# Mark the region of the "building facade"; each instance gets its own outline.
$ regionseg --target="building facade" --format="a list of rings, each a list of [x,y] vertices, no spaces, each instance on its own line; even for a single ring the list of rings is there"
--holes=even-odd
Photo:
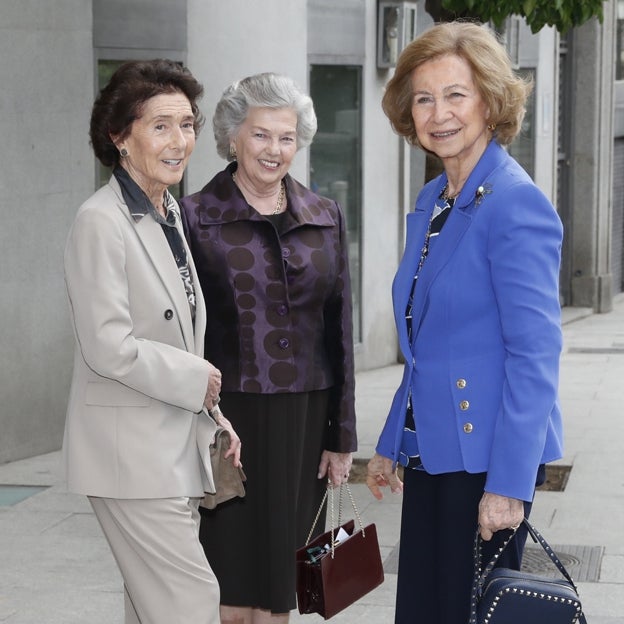
[[[112,71],[124,60],[168,57],[186,64],[206,87],[201,107],[207,118],[180,192],[198,191],[226,163],[217,156],[209,120],[220,95],[232,81],[260,71],[287,73],[314,97],[320,127],[312,147],[297,154],[291,173],[300,181],[340,201],[347,217],[354,296],[356,366],[359,371],[394,363],[398,358],[390,294],[391,282],[403,248],[404,217],[432,169],[423,153],[411,149],[392,132],[379,104],[401,41],[432,24],[422,2],[385,2],[378,0],[273,0],[267,2],[195,0],[6,0],[0,4],[0,75],[4,88],[0,94],[0,127],[5,140],[4,161],[0,171],[0,199],[4,227],[0,229],[4,261],[1,271],[3,324],[0,334],[2,351],[0,463],[56,449],[60,446],[72,364],[73,340],[68,319],[62,272],[62,255],[66,234],[77,208],[109,174],[98,167],[88,144],[88,122],[94,97]],[[622,51],[624,0],[605,2],[605,24],[593,20],[564,38],[550,28],[534,36],[518,18],[509,19],[503,35],[518,69],[532,75],[536,84],[521,139],[510,150],[557,206],[567,228],[562,273],[562,303],[607,311],[614,294],[622,291],[624,219],[624,79]]]

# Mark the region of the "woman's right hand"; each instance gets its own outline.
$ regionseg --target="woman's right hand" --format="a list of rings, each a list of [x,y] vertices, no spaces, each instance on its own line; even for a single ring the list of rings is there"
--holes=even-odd
[[[242,467],[242,463],[240,460],[241,455],[242,443],[239,437],[236,433],[230,421],[224,416],[219,407],[217,407],[211,412],[217,424],[225,429],[229,432],[231,440],[230,445],[224,456],[226,459],[231,456],[233,456],[233,462],[235,467]]]
[[[376,453],[367,464],[367,471],[366,484],[375,498],[379,500],[383,498],[381,487],[390,486],[392,493],[401,493],[403,490],[403,484],[397,474],[396,467],[393,471],[393,461]]]
[[[209,370],[208,384],[204,401],[204,406],[209,410],[215,407],[218,403],[220,399],[219,395],[221,388],[221,371],[208,362]]]

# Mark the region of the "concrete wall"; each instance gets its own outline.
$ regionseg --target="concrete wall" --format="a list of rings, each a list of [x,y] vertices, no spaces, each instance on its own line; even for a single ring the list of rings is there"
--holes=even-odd
[[[367,1],[366,5],[364,42],[366,58],[363,73],[364,102],[363,121],[363,181],[362,300],[362,343],[356,347],[356,362],[362,370],[397,362],[398,350],[391,297],[391,285],[404,244],[403,230],[404,214],[410,208],[411,200],[406,190],[409,184],[404,175],[406,145],[393,133],[389,121],[380,107],[385,85],[392,75],[391,70],[376,68],[376,48],[377,26],[376,3]]]
[[[557,108],[558,86],[558,36],[556,30],[552,28],[544,28],[537,34],[532,34],[527,26],[526,31],[526,39],[521,40],[523,44],[522,50],[527,52],[531,50],[536,50],[535,66],[536,70],[535,99],[536,103],[535,118],[535,170],[534,181],[553,203],[556,203],[557,189],[556,169],[557,155]]]
[[[306,90],[308,85],[306,0],[275,0],[271,2],[250,2],[246,0],[229,0],[225,2],[206,2],[202,0],[187,0],[188,28],[187,64],[195,76],[203,83],[205,90],[201,108],[206,117],[206,126],[199,139],[187,171],[187,192],[193,192],[199,189],[227,164],[217,156],[212,132],[211,121],[215,107],[224,89],[234,81],[258,72],[271,71],[287,74]],[[291,173],[302,182],[307,183],[308,158],[307,151],[300,151],[295,158]]]
[[[0,463],[57,449],[61,441],[70,374],[73,338],[70,332],[62,273],[62,253],[68,228],[78,206],[93,190],[93,160],[88,144],[88,121],[93,92],[91,21],[91,3],[84,0],[57,0],[50,2],[35,0],[3,0],[0,4],[0,112],[0,134],[3,144],[0,172],[0,248],[3,254],[0,269],[0,350],[1,358],[0,397]]]
[[[186,48],[187,21],[186,16],[186,0],[92,0],[94,29],[93,34],[93,45],[95,49],[104,51],[107,59],[135,60],[162,57],[180,60]]]
[[[590,307],[597,312],[608,312],[612,307],[613,289],[610,263],[611,257],[611,226],[613,191],[613,154],[614,44],[613,33],[614,3],[605,3],[605,21],[601,25],[595,17],[575,30],[572,37],[575,63],[574,75],[572,119],[583,122],[571,124],[572,141],[571,184],[570,192],[572,221],[571,242],[572,256],[571,305]]]
[[[399,166],[399,143],[381,110],[380,101],[389,72],[376,69],[376,3],[372,0],[275,0],[270,3],[251,3],[246,0],[232,0],[220,3],[207,3],[201,0],[188,0],[188,66],[204,85],[205,93],[201,107],[207,118],[207,124],[199,140],[187,172],[187,189],[191,192],[199,189],[226,164],[216,154],[210,121],[216,104],[223,90],[233,81],[260,71],[275,71],[289,75],[307,91],[310,63],[362,64],[363,70],[363,210],[362,273],[363,277],[362,342],[356,346],[356,365],[358,369],[372,368],[396,361],[396,343],[390,297],[390,284],[397,265],[396,248],[403,245],[399,238],[399,223],[402,219],[403,209],[396,180]],[[296,156],[291,172],[301,182],[308,183],[308,150]]]

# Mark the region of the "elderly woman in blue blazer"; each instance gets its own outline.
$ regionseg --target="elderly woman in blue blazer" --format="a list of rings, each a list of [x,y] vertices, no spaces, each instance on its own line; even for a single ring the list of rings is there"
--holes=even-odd
[[[513,73],[505,50],[490,31],[473,23],[436,24],[404,49],[382,102],[394,129],[410,143],[438,156],[445,170],[423,188],[407,221],[406,249],[392,288],[396,325],[406,369],[368,469],[367,484],[378,499],[383,485],[404,493],[395,623],[462,624],[468,620],[473,562],[473,539],[478,526],[485,542],[484,559],[491,555],[529,513],[536,485],[544,476],[544,464],[562,456],[562,426],[557,394],[559,358],[562,344],[558,282],[562,236],[562,223],[550,202],[503,147],[519,133],[530,85]],[[519,528],[500,565],[519,569],[526,534]],[[402,483],[396,472],[397,464],[404,466]]]

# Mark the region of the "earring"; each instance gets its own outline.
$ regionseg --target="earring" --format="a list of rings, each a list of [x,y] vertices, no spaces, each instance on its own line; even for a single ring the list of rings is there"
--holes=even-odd
[[[229,160],[231,160],[232,161],[237,159],[237,157],[236,148],[232,145],[230,145],[228,155]]]
[[[128,156],[128,152],[125,147],[120,150],[120,155],[123,159],[124,158]]]
[[[492,123],[490,124],[488,124],[487,129],[493,132],[496,128],[496,124]]]

